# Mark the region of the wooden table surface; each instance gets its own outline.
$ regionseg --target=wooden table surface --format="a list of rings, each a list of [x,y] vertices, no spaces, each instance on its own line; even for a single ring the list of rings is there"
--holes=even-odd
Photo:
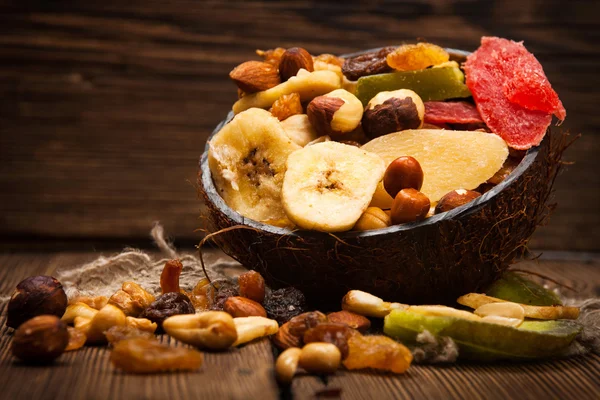
[[[595,399],[600,392],[600,355],[589,355],[568,359],[520,364],[505,363],[495,364],[471,364],[463,363],[447,366],[427,366],[413,365],[406,374],[397,376],[379,373],[339,371],[326,379],[306,375],[296,377],[290,390],[283,390],[278,387],[273,375],[274,351],[268,339],[262,340],[225,353],[206,353],[203,368],[197,372],[164,374],[146,376],[128,375],[114,370],[109,361],[109,350],[104,347],[89,347],[64,355],[53,366],[31,367],[13,361],[10,352],[12,329],[5,327],[5,303],[0,308],[0,399],[190,399],[194,398],[227,399],[259,399],[264,400],[282,398],[309,399],[322,398],[365,399],[454,399],[475,398],[498,399]],[[57,269],[80,265],[97,257],[99,253],[89,252],[6,252],[0,255],[0,296],[8,296],[22,278],[35,274],[54,274]],[[600,258],[581,258],[570,260],[544,260],[518,263],[518,268],[538,272],[577,289],[576,295],[585,297],[598,296],[600,292]],[[163,341],[175,343],[166,336]]]

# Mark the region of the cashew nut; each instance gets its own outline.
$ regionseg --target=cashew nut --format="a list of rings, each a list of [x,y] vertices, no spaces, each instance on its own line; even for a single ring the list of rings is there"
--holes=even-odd
[[[163,324],[163,328],[167,334],[178,340],[197,347],[215,350],[221,350],[229,348],[236,340],[238,336],[233,318],[227,313],[219,311],[208,311],[195,314],[191,314],[175,315],[164,320]]]
[[[288,384],[292,381],[297,369],[300,356],[302,349],[295,347],[290,347],[281,353],[277,359],[275,368],[276,372],[276,376],[278,381],[283,384]]]
[[[69,324],[74,323],[75,318],[78,317],[86,318],[91,320],[99,311],[82,302],[78,302],[67,306],[66,310],[61,319],[64,323]]]
[[[275,334],[279,328],[277,321],[263,317],[255,316],[251,316],[247,317],[241,317],[233,319],[237,333],[237,339],[233,345],[236,346],[253,340],[258,338]]]

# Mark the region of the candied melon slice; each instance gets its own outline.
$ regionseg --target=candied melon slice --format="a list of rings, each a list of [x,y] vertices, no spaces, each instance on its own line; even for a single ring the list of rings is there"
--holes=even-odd
[[[455,61],[451,61],[432,68],[413,71],[398,71],[387,73],[361,77],[357,82],[356,91],[356,95],[365,107],[371,99],[380,92],[385,91],[391,91],[399,89],[409,89],[414,91],[421,97],[423,101],[438,101],[455,98],[463,98],[470,97],[471,93],[464,82],[464,75]]]
[[[448,192],[458,189],[475,189],[494,175],[502,166],[508,155],[508,149],[506,143],[497,135],[484,132],[420,129],[422,130],[407,130],[386,135],[376,138],[362,146],[363,149],[377,154],[383,158],[387,166],[395,159],[401,156],[411,156],[418,160],[423,170],[424,180],[421,192],[428,196],[432,203],[436,202]],[[370,205],[382,208],[391,208],[392,198],[385,191],[381,182]]]

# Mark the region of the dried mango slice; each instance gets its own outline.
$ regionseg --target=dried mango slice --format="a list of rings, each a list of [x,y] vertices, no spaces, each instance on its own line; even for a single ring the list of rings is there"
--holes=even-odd
[[[236,115],[241,112],[254,107],[259,108],[268,108],[272,106],[275,101],[284,95],[295,93],[299,94],[301,102],[307,102],[318,96],[323,95],[341,87],[341,79],[337,72],[325,70],[311,72],[305,71],[300,71],[298,75],[272,88],[259,92],[246,95],[233,104],[233,111]]]
[[[460,131],[424,129],[420,130],[408,130],[385,135],[372,140],[364,145],[363,149],[381,156],[388,165],[395,159],[401,156],[411,156],[418,160],[424,172],[424,181],[421,191],[428,196],[432,203],[436,202],[447,193],[453,190],[462,188],[472,190],[492,177],[502,166],[508,155],[508,149],[506,143],[496,135],[477,131]],[[391,208],[392,199],[380,183],[370,205],[382,208]]]
[[[386,59],[389,66],[398,71],[411,71],[424,69],[428,67],[440,64],[449,61],[449,54],[442,48],[436,45],[429,43],[418,43],[416,44],[406,44],[401,46],[391,53],[387,55]]]
[[[414,91],[421,97],[423,101],[436,101],[454,98],[466,98],[471,96],[471,93],[464,82],[464,75],[456,62],[448,62],[439,67],[414,71],[395,72],[362,77],[358,81],[356,91],[356,95],[365,106],[370,99],[380,92],[385,91],[391,91],[399,89],[409,89]]]

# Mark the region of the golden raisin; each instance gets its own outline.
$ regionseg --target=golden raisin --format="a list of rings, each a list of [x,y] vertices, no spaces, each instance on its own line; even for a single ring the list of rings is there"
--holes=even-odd
[[[195,370],[201,366],[203,360],[202,353],[188,348],[166,346],[153,339],[137,338],[133,338],[120,341],[114,347],[110,359],[114,366],[127,372],[138,373],[150,373],[174,370]]]
[[[262,50],[256,50],[256,54],[263,57],[263,61],[272,65],[278,68],[282,57],[286,50],[285,48],[278,48],[267,50],[266,51]]]
[[[110,328],[104,333],[109,343],[114,345],[119,342],[123,340],[135,338],[141,338],[150,339],[154,338],[154,334],[152,332],[146,331],[130,325],[126,326],[114,326]]]
[[[293,115],[299,114],[303,114],[303,108],[301,103],[299,93],[290,93],[292,94],[283,95],[275,101],[270,109],[271,114],[276,117],[281,121],[282,121]]]
[[[394,69],[400,71],[410,71],[423,69],[449,61],[449,54],[442,48],[436,45],[428,43],[419,43],[415,44],[407,44],[401,46],[386,56],[387,64]]]
[[[67,348],[66,346],[65,351],[71,351],[80,349],[85,343],[87,339],[86,334],[81,331],[73,327],[67,327],[69,336]]]
[[[241,297],[245,297],[259,303],[263,302],[265,295],[265,283],[264,279],[261,274],[256,271],[249,271],[238,276],[239,294]]]
[[[210,307],[210,303],[215,294],[215,288],[212,286],[207,278],[201,278],[191,292],[187,292],[186,294],[190,299],[196,311],[202,311],[206,310]]]
[[[166,262],[160,277],[160,285],[162,294],[173,292],[180,293],[179,281],[179,277],[181,273],[183,266],[179,259],[175,259]]]
[[[354,335],[348,341],[349,352],[348,357],[342,362],[348,370],[370,368],[390,371],[396,373],[403,373],[408,369],[412,361],[412,355],[409,349],[392,339],[382,335],[372,336],[366,336]]]

